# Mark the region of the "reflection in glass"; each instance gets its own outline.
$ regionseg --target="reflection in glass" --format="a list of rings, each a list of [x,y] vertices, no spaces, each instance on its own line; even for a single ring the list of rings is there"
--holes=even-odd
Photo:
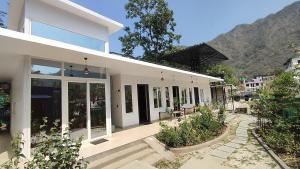
[[[59,80],[36,79],[35,79],[32,79],[31,82],[31,131],[32,145],[33,147],[36,143],[36,139],[35,135],[40,131],[40,127],[43,123],[43,118],[47,116],[47,128],[48,132],[51,127],[52,127],[55,120],[60,120],[61,122],[61,81]]]
[[[125,101],[126,113],[130,113],[133,112],[132,95],[132,90],[131,85],[125,85]]]
[[[53,61],[42,60],[40,59],[32,59],[31,62],[32,62],[31,67],[31,73],[34,74],[49,75],[56,76],[60,76],[61,74],[61,63]]]
[[[90,86],[90,103],[91,123],[91,139],[106,135],[106,115],[105,88],[105,84],[91,83]]]
[[[65,63],[64,70],[64,75],[70,77],[77,77],[90,78],[105,79],[106,77],[106,69],[104,68],[97,67],[91,66],[87,66],[89,72],[87,75],[84,70],[85,69],[85,65],[81,65],[68,63]]]
[[[71,136],[73,138],[78,138],[82,136],[83,136],[84,139],[87,139],[87,133],[88,135],[87,128],[87,102],[86,97],[87,99],[86,90],[86,83],[77,83],[69,82],[68,84],[68,88],[69,108],[69,117]]]
[[[165,87],[166,103],[166,107],[170,107],[170,101],[169,88],[167,87]]]
[[[104,51],[104,41],[90,37],[86,36],[76,33],[66,30],[62,29],[52,26],[42,23],[34,21],[32,21],[31,27],[31,31],[32,35],[40,36],[41,37],[58,41],[83,47],[99,51]]]

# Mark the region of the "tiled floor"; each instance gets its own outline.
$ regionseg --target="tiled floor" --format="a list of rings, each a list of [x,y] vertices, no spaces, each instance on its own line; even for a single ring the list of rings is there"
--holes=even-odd
[[[159,122],[157,122],[150,124],[136,127],[125,130],[118,132],[112,134],[112,137],[107,139],[108,141],[95,145],[93,144],[84,144],[81,148],[80,155],[85,158],[113,149],[138,140],[154,135],[159,132],[160,129]]]
[[[8,152],[10,147],[10,142],[11,138],[9,134],[7,133],[0,133],[0,165],[6,161],[8,160],[9,156]]]

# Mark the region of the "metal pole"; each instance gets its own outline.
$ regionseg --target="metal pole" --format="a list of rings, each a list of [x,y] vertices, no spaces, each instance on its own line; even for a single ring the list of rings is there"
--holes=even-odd
[[[232,99],[233,111],[234,113],[234,99],[232,86],[231,84],[231,95]]]

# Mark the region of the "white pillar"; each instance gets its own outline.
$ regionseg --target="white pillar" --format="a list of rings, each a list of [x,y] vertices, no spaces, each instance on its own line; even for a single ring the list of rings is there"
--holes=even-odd
[[[22,121],[21,131],[23,135],[24,146],[23,150],[23,154],[28,158],[30,157],[31,139],[31,80],[30,76],[31,72],[30,57],[26,56],[25,55],[24,68],[24,72],[23,83],[24,81],[23,88],[23,104],[24,112],[22,116],[21,116],[23,120]]]
[[[111,112],[111,92],[110,75],[109,70],[107,70],[106,77],[107,75],[106,79],[107,78],[105,86],[105,90],[106,104],[106,120],[107,128],[106,126],[107,134],[109,137],[112,136],[112,130],[111,125],[112,127]]]
[[[104,52],[107,54],[109,54],[109,50],[110,52],[109,47],[109,43],[110,42],[106,41],[104,43]]]

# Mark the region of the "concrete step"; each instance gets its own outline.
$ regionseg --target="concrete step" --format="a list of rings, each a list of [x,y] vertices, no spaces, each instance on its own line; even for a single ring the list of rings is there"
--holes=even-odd
[[[156,169],[156,168],[142,161],[138,161],[136,160],[126,165],[125,166],[120,168],[121,169]]]
[[[161,157],[161,155],[157,153],[152,153],[154,154],[149,154],[151,155],[147,156],[140,160],[141,161],[146,163],[150,165],[153,165],[157,162],[163,159],[164,159],[162,155]]]
[[[132,161],[139,160],[140,160],[154,153],[154,150],[153,150],[149,148],[145,149],[141,151],[128,156],[125,158],[123,158],[108,165],[104,166],[100,165],[102,166],[98,166],[94,169],[98,168],[97,169],[103,168],[101,169],[116,169],[124,166],[132,162]]]
[[[89,168],[101,168],[115,162],[127,157],[131,155],[136,153],[141,152],[150,147],[145,143],[141,142],[134,145],[126,146],[122,148],[119,148],[119,151],[112,152],[110,153],[106,153],[105,156],[102,156],[98,158],[93,157],[95,158],[89,160],[90,164],[89,163]]]

